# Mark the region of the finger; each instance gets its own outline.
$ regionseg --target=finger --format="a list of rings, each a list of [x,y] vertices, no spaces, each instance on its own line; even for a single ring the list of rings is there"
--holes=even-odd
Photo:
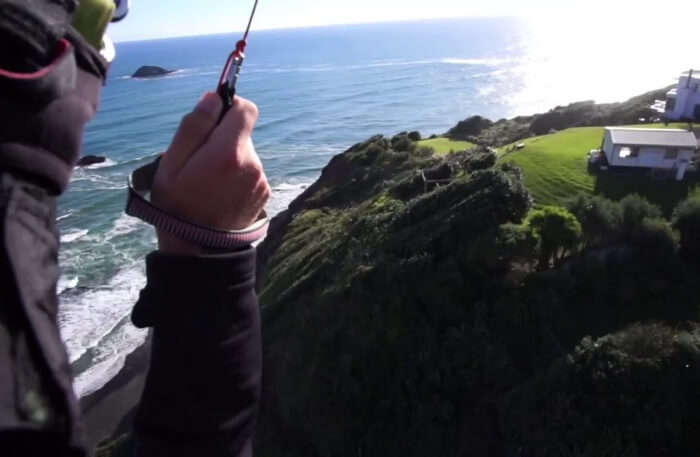
[[[164,166],[171,172],[176,172],[182,168],[190,158],[208,139],[215,127],[222,108],[222,102],[217,94],[209,92],[203,96],[193,111],[184,117],[172,142],[164,158]]]
[[[210,137],[205,149],[208,156],[207,160],[213,160],[218,164],[223,165],[225,170],[240,167],[248,158],[244,155],[252,150],[245,143],[249,141],[258,118],[258,107],[253,103],[240,97],[236,96],[230,109],[223,118]]]

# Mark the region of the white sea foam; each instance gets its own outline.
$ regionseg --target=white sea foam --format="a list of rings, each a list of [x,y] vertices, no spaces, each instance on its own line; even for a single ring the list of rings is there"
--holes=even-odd
[[[58,281],[57,286],[57,295],[59,295],[63,292],[67,290],[75,288],[78,285],[79,279],[77,276],[65,277],[67,276],[61,276]]]
[[[104,162],[98,163],[83,167],[83,168],[88,169],[95,169],[111,167],[118,164],[118,163],[108,157]]]
[[[124,365],[127,356],[144,343],[147,335],[147,330],[138,329],[131,324],[127,315],[113,331],[101,340],[96,348],[94,358],[90,367],[75,378],[74,385],[75,393],[80,397],[93,393],[102,387],[120,371]]]
[[[66,219],[71,216],[74,212],[73,210],[68,210],[66,213],[56,218],[56,221],[60,221]]]
[[[111,229],[104,235],[104,241],[107,242],[116,237],[128,234],[137,230],[145,225],[143,222],[136,218],[129,216],[125,213],[121,213],[121,214],[114,223]]]
[[[102,175],[94,173],[90,173],[82,169],[78,169],[73,175],[71,181],[72,183],[77,182],[88,181],[92,183],[101,185],[112,186],[117,185],[114,181]]]
[[[89,230],[85,229],[72,229],[61,235],[60,239],[61,243],[70,243],[79,239],[83,237],[88,234]]]
[[[266,210],[269,216],[271,217],[288,208],[289,204],[309,186],[312,182],[302,182],[294,183],[284,182],[272,187],[272,193],[267,205],[266,206]]]
[[[145,276],[142,263],[140,262],[120,271],[103,287],[90,289],[78,295],[62,300],[58,320],[62,338],[66,345],[71,362],[75,361],[89,349],[101,346],[100,342],[114,332],[124,317],[128,315],[138,296],[139,291],[145,284]]]
[[[295,192],[302,191],[308,187],[308,183],[297,183],[293,184],[284,182],[276,186],[272,187],[273,192]]]

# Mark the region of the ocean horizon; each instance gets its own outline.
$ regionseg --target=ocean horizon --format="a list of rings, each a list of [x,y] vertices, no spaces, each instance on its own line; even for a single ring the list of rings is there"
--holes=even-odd
[[[267,210],[272,215],[284,209],[303,189],[315,180],[330,157],[375,134],[390,134],[415,129],[426,135],[443,133],[460,120],[478,114],[494,120],[545,111],[555,106],[592,98],[599,102],[622,101],[637,94],[672,84],[680,72],[693,66],[677,55],[648,57],[650,47],[630,52],[630,37],[579,36],[575,30],[545,30],[511,17],[398,22],[252,31],[238,88],[239,94],[257,103],[261,113],[253,138],[274,192]],[[82,397],[100,388],[120,370],[127,355],[144,342],[147,333],[130,325],[129,313],[145,281],[143,256],[155,248],[155,235],[151,227],[123,214],[127,175],[165,150],[182,116],[190,111],[202,94],[215,88],[222,66],[239,36],[226,34],[116,43],[117,58],[111,66],[98,115],[86,129],[83,153],[108,157],[105,163],[75,170],[69,191],[59,199],[58,224],[61,234],[60,263],[63,271],[58,286],[60,301],[59,325],[74,368],[76,392]],[[166,76],[152,79],[134,79],[130,76],[142,65],[155,65],[176,71]]]

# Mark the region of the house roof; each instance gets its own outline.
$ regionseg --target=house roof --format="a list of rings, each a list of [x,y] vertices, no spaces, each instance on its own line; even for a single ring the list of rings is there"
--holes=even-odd
[[[614,144],[634,145],[645,146],[661,146],[691,148],[695,149],[698,145],[698,140],[693,132],[679,129],[658,129],[607,127],[605,129],[611,133],[611,138]]]

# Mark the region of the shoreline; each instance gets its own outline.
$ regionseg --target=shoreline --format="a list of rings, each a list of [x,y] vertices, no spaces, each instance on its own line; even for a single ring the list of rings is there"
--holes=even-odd
[[[140,399],[145,381],[150,359],[150,347],[151,337],[150,332],[146,341],[127,356],[124,365],[121,370],[102,387],[94,392],[79,399],[85,430],[86,443],[93,449],[102,441],[116,438],[131,430],[136,407]]]

